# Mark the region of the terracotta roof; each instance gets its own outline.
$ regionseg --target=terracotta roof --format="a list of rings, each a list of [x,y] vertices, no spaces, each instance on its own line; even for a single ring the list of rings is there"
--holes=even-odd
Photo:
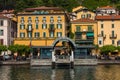
[[[52,7],[40,6],[42,7],[30,8],[26,8],[25,11],[29,11],[40,10],[63,10],[61,8],[57,7]]]
[[[109,15],[107,16],[96,16],[95,19],[98,20],[116,20],[120,19],[120,15]]]
[[[114,7],[110,6],[103,6],[101,7],[96,8],[98,9],[116,9]]]
[[[95,20],[87,18],[81,18],[83,19],[79,19],[71,21],[72,23],[77,22],[97,22]]]

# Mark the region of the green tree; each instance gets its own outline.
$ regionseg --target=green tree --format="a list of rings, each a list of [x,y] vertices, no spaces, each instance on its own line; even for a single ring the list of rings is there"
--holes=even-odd
[[[3,45],[0,45],[0,55],[2,51],[7,51],[7,47]]]
[[[114,52],[116,49],[116,47],[112,45],[106,45],[102,47],[101,46],[100,50],[103,55],[108,55],[110,51],[111,52]]]
[[[17,52],[18,54],[18,55],[22,56],[22,54],[25,54],[29,52],[30,50],[29,46],[21,45],[16,45],[18,44],[9,46],[9,48],[8,49],[14,53]]]

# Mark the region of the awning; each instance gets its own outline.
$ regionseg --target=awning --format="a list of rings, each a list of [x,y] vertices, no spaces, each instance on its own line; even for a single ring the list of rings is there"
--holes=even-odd
[[[88,36],[94,36],[94,33],[93,32],[89,32],[85,35]]]

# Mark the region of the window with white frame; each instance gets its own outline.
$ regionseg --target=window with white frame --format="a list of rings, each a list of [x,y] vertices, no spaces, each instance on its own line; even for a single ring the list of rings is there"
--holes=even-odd
[[[24,23],[24,17],[21,17],[21,23]]]
[[[62,29],[62,24],[57,24],[57,29]]]
[[[20,32],[20,38],[24,38],[25,37],[25,33],[24,32]]]
[[[25,25],[24,24],[20,24],[20,29],[25,29]]]
[[[0,30],[0,36],[3,36],[4,35],[4,31],[2,30]]]
[[[28,29],[27,27],[28,31],[32,31],[32,24],[28,24]]]
[[[50,17],[50,22],[54,22],[54,18],[52,17]]]
[[[54,32],[50,32],[50,36],[49,34],[50,37],[54,37]]]
[[[57,37],[62,37],[62,32],[57,32]]]
[[[46,35],[46,32],[43,32],[43,36],[45,39]]]
[[[4,20],[0,20],[0,26],[4,26]]]
[[[58,22],[61,22],[61,16],[58,16]]]
[[[47,24],[42,24],[42,29],[46,29],[47,28]]]
[[[32,32],[28,32],[27,37],[31,38],[32,36]]]
[[[40,34],[39,32],[35,32],[34,37],[37,38],[41,35]]]

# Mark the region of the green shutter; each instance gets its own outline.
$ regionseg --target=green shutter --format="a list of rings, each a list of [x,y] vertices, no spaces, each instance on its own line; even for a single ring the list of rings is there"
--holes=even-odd
[[[88,31],[92,31],[92,26],[88,26]]]
[[[38,24],[36,24],[36,29],[38,29]]]
[[[76,32],[80,32],[81,29],[80,26],[76,26]]]

